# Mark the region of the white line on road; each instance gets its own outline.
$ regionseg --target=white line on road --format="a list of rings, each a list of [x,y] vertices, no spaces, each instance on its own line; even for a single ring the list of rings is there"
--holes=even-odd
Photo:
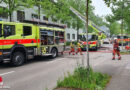
[[[0,74],[0,76],[2,76],[13,73],[16,71],[11,71],[9,72],[5,72],[7,73]]]

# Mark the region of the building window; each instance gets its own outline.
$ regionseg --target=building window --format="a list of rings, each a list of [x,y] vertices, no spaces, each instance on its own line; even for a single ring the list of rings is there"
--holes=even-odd
[[[72,34],[72,39],[75,39],[75,34]]]
[[[8,17],[8,13],[6,11],[8,10],[4,7],[1,7],[0,5],[0,17],[3,18],[7,19]]]
[[[13,25],[4,25],[4,33],[9,35],[6,36],[16,35],[15,34],[15,26]]]
[[[18,21],[22,21],[25,20],[25,12],[23,11],[17,11],[17,19]]]
[[[34,19],[38,19],[38,15],[36,14],[32,14],[32,18]]]
[[[70,40],[70,34],[68,32],[67,36],[67,39]]]
[[[27,36],[32,35],[32,27],[28,26],[23,26],[23,36]]]
[[[49,19],[45,16],[43,16],[43,20],[49,21],[47,20]]]

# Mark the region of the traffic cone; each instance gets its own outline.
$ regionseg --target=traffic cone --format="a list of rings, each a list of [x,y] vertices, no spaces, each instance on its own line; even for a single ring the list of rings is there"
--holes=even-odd
[[[0,86],[3,86],[3,80],[1,76],[0,77]]]

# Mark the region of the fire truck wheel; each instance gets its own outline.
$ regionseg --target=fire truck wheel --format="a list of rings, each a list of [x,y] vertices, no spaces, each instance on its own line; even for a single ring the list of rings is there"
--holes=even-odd
[[[0,61],[0,64],[4,63],[2,62],[4,61]]]
[[[24,54],[21,52],[15,52],[14,51],[13,56],[11,61],[12,65],[17,66],[19,66],[23,64],[25,59]]]
[[[52,55],[51,56],[52,58],[56,58],[58,56],[58,52],[56,48],[52,48],[51,53]]]
[[[95,51],[99,50],[98,49],[98,47],[96,45]]]

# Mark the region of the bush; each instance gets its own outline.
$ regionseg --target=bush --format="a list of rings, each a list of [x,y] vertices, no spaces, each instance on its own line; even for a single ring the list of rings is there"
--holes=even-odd
[[[66,46],[70,46],[71,41],[67,41],[66,44]],[[72,42],[75,44],[73,45],[77,45],[77,41]]]
[[[123,55],[128,54],[130,54],[130,51],[128,50],[123,51],[119,52]]]
[[[70,88],[78,88],[83,89],[87,90],[85,89],[94,90],[103,90],[106,85],[109,81],[110,77],[106,74],[102,74],[98,72],[93,72],[93,71],[91,68],[88,73],[88,69],[84,67],[79,67],[77,68],[76,68],[72,76],[69,72],[68,75],[68,77],[64,77],[64,80],[58,80],[57,83],[57,88],[63,87]],[[88,78],[88,74],[89,72],[89,76]]]

